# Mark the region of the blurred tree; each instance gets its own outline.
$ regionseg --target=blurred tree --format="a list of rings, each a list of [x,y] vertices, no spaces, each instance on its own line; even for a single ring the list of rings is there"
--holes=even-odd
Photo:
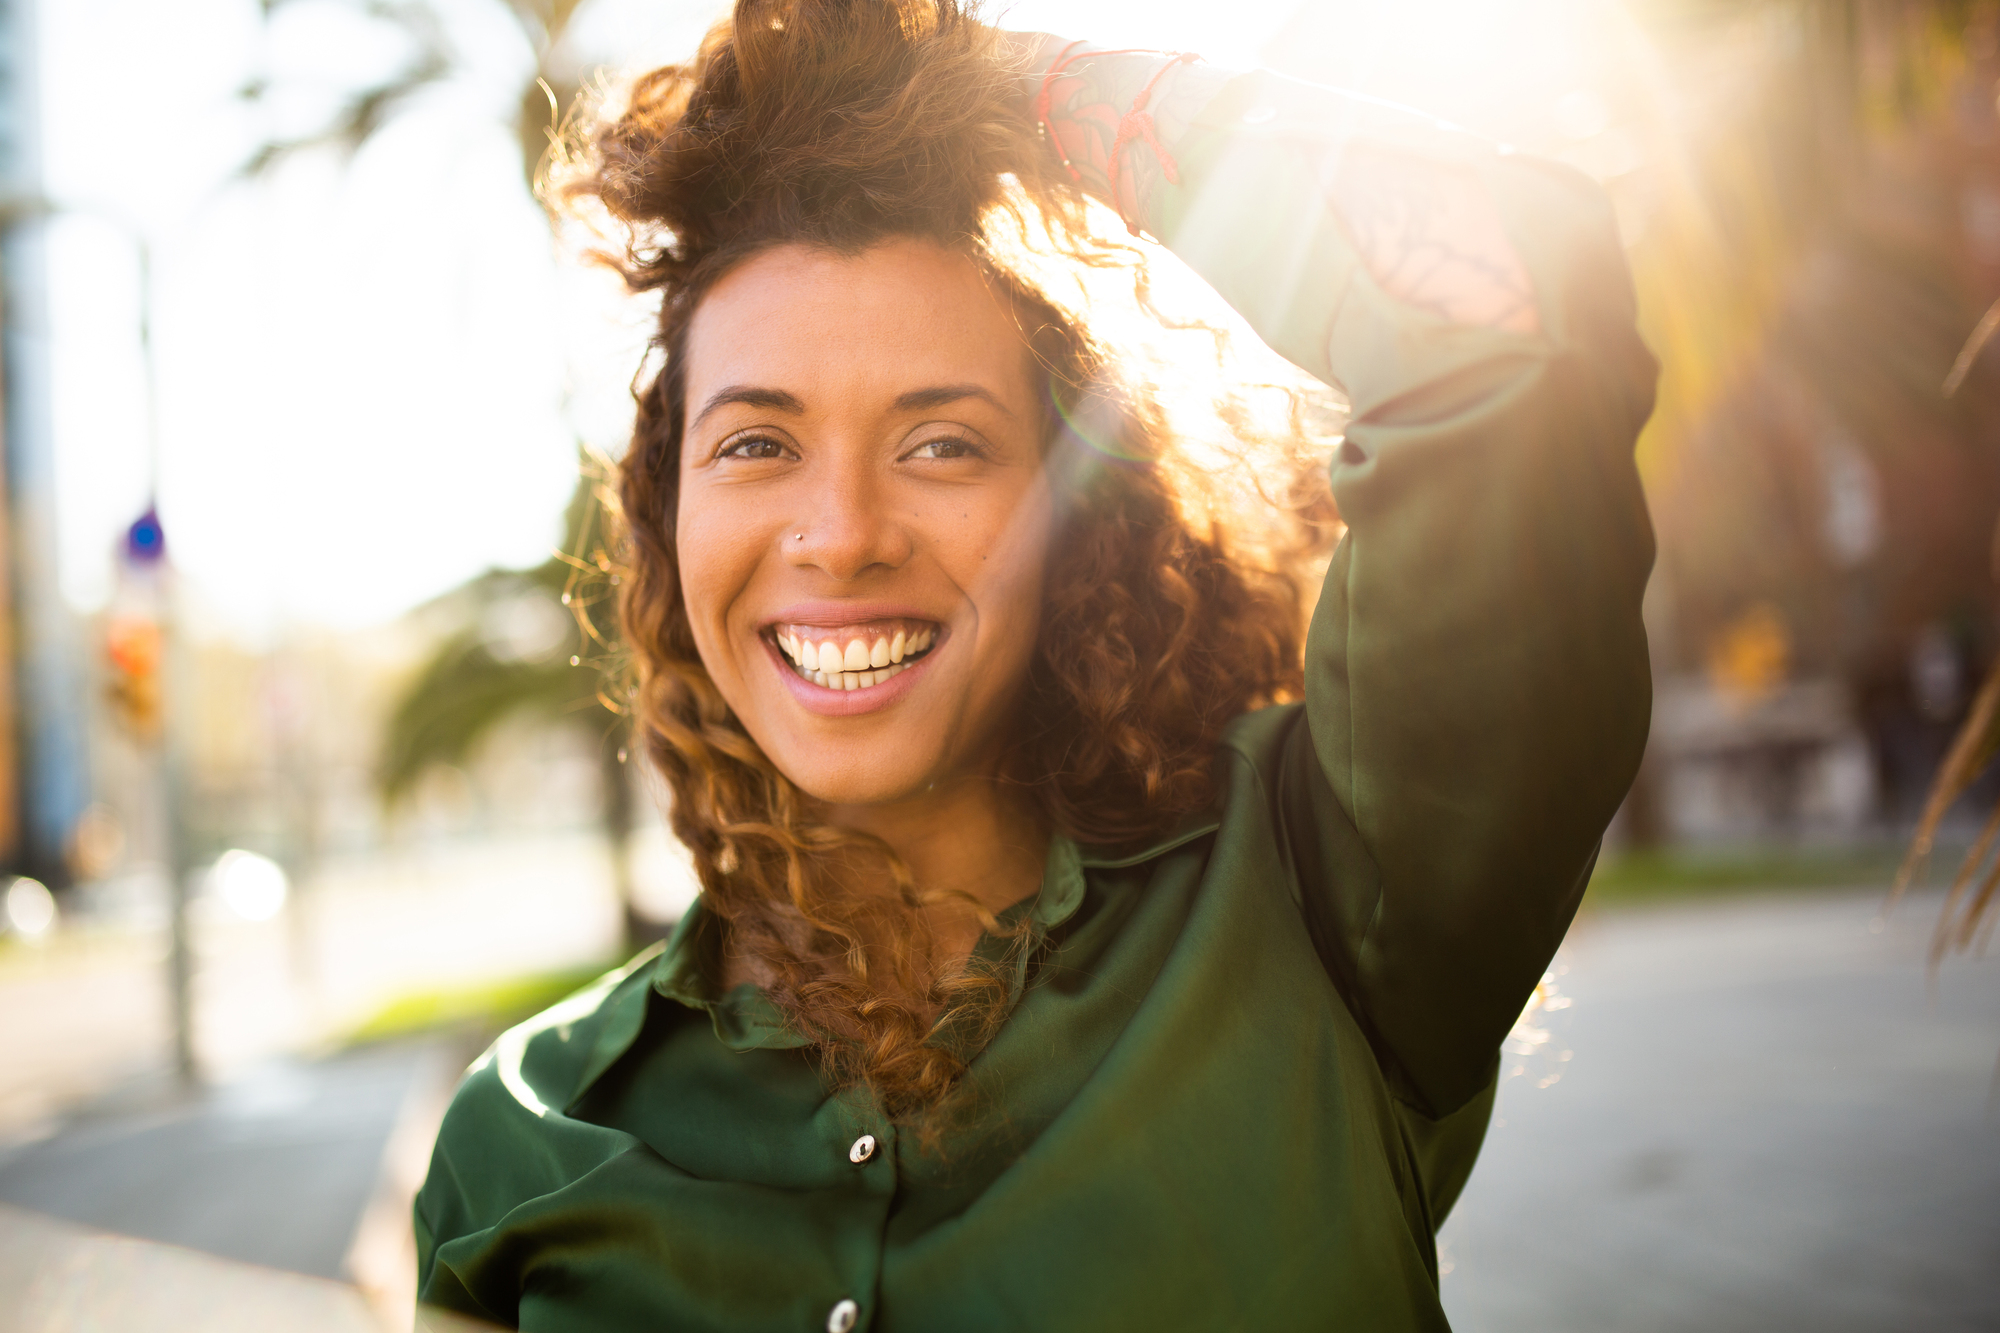
[[[626,710],[616,688],[623,663],[616,636],[615,590],[619,577],[603,541],[608,494],[597,468],[587,468],[567,508],[562,552],[531,569],[489,571],[434,600],[424,611],[454,622],[399,696],[387,725],[376,781],[384,800],[392,805],[408,796],[431,768],[462,764],[501,723],[525,716],[580,729],[596,756],[602,828],[609,848],[627,943],[635,947],[657,936],[659,926],[636,909],[630,849],[636,814]]]
[[[628,749],[629,725],[609,683],[622,667],[612,588],[618,580],[603,542],[606,493],[597,468],[586,465],[566,511],[561,553],[529,570],[491,570],[430,604],[456,620],[393,708],[378,772],[379,791],[390,805],[406,798],[427,770],[462,763],[501,722],[525,716],[580,728],[589,737],[599,765],[601,823],[609,846],[627,943],[635,948],[659,931],[636,907],[630,856],[636,811]],[[311,3],[338,5],[400,34],[406,51],[386,76],[349,92],[324,122],[302,133],[261,144],[242,168],[247,176],[265,175],[297,154],[328,150],[351,155],[394,120],[417,96],[460,70],[445,7],[431,0],[260,0],[267,23],[281,10]],[[491,0],[516,24],[533,57],[519,93],[514,125],[524,185],[531,190],[561,117],[580,91],[583,65],[568,42],[576,16],[589,0]],[[241,90],[246,100],[261,100],[274,90],[260,79]]]
[[[1983,619],[1993,600],[1986,555],[2000,498],[2000,454],[1987,445],[2000,425],[2000,375],[1975,365],[1966,392],[1951,401],[1939,389],[1964,339],[2000,286],[2000,195],[1995,192],[1992,5],[1809,3],[1792,0],[1721,6],[1688,0],[1654,0],[1647,7],[1666,53],[1710,104],[1693,135],[1657,156],[1680,165],[1633,250],[1647,332],[1663,363],[1662,404],[1642,444],[1675,612],[1677,665],[1694,666],[1747,607],[1769,601],[1784,615],[1803,669],[1850,677],[1902,676],[1917,633],[1943,619]]]
[[[322,124],[298,135],[271,140],[260,146],[245,165],[245,174],[262,174],[300,152],[331,149],[351,154],[373,137],[421,92],[448,79],[461,65],[450,38],[445,11],[433,0],[259,0],[267,23],[280,11],[310,3],[339,5],[398,32],[406,44],[405,58],[384,77],[352,91]],[[582,63],[568,42],[575,17],[589,0],[490,0],[512,18],[532,53],[532,66],[519,92],[514,130],[520,149],[524,181],[531,186],[564,110],[571,106],[581,87]],[[240,90],[245,100],[260,101],[273,91],[269,80],[259,78]]]
[[[1669,50],[1693,38],[1711,54],[1748,50],[1750,69],[1715,140],[1688,146],[1685,185],[1633,256],[1651,341],[1666,367],[1661,407],[1643,445],[1683,657],[1715,649],[1746,610],[1780,610],[1807,663],[1851,682],[1883,760],[1887,727],[1929,726],[1942,750],[1893,894],[1900,897],[1929,856],[1949,812],[1987,775],[2000,751],[2000,598],[2000,372],[1983,352],[2000,319],[2000,7],[1990,0],[1866,3],[1855,0],[1649,0],[1640,6]],[[2000,887],[2000,801],[1991,810],[1955,875],[1932,940],[1932,963],[1991,934]],[[1899,779],[1921,781],[1940,752],[1926,748],[1902,774],[1883,764],[1892,799]],[[1985,685],[1967,700],[1954,668],[1989,660]],[[1962,717],[1946,749],[1942,728]]]
[[[1957,396],[1941,392],[1956,355],[2000,288],[2000,124],[1992,94],[2000,69],[1994,3],[1861,3],[1857,0],[1631,0],[1650,40],[1651,77],[1632,79],[1644,166],[1610,182],[1628,231],[1645,335],[1663,363],[1660,402],[1640,447],[1660,544],[1657,606],[1649,608],[1661,674],[1697,674],[1715,662],[1747,615],[1776,617],[1793,677],[1841,680],[1875,756],[1881,815],[1908,819],[1970,698],[1952,676],[1968,677],[2000,647],[1990,555],[2000,496],[2000,370],[1991,358],[1968,360]]]

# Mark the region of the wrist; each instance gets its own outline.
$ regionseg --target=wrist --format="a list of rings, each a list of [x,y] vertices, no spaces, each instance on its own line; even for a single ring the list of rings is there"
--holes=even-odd
[[[1035,101],[1047,71],[1070,40],[1047,32],[995,29],[995,37],[1001,61],[1016,71],[1015,83],[1016,103],[1024,117],[1032,120],[1035,115]]]

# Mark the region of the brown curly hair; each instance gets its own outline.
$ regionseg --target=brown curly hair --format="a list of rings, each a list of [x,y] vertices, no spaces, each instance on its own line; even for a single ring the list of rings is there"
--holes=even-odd
[[[1053,170],[1022,107],[1019,69],[995,35],[954,0],[742,0],[687,65],[652,70],[572,145],[563,199],[600,203],[627,232],[617,264],[634,290],[661,292],[656,372],[638,393],[637,427],[618,474],[626,543],[621,606],[641,744],[671,789],[671,825],[692,854],[705,900],[737,953],[760,961],[772,1001],[813,1044],[836,1084],[867,1083],[891,1116],[918,1122],[943,1100],[1004,1015],[1005,987],[993,968],[940,966],[922,908],[936,900],[885,844],[818,819],[811,801],[765,756],[724,702],[698,656],[680,590],[675,528],[685,397],[682,369],[693,311],[723,273],[764,248],[795,243],[853,253],[889,238],[921,238],[967,254],[1012,302],[1024,340],[1047,379],[1046,459],[1062,499],[1036,653],[1004,776],[1031,799],[1048,829],[1094,844],[1129,844],[1166,829],[1214,800],[1216,741],[1233,717],[1299,693],[1306,586],[1297,557],[1326,547],[1332,525],[1324,488],[1298,490],[1305,468],[1288,467],[1259,541],[1233,540],[1154,397],[1120,380],[1116,361],[1042,291],[999,257],[999,237],[1039,231],[1064,256],[1100,265],[1116,246],[1093,236],[1082,196]],[[854,893],[857,882],[895,891]]]

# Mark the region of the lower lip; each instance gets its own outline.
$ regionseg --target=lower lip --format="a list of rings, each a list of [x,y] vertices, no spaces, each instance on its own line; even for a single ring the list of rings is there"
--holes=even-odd
[[[899,700],[909,691],[942,646],[942,642],[885,682],[851,691],[830,689],[802,678],[775,643],[759,635],[774,668],[800,704],[813,713],[829,717],[847,717],[867,714],[887,707]]]

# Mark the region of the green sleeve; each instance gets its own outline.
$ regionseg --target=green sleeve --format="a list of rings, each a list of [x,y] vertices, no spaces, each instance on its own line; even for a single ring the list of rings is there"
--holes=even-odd
[[[1606,199],[1588,179],[1552,163],[1517,156],[1379,104],[1259,72],[1228,82],[1177,146],[1182,184],[1162,192],[1149,225],[1291,361],[1346,392],[1353,413],[1331,477],[1347,532],[1336,552],[1308,636],[1306,722],[1276,794],[1313,938],[1414,1105],[1445,1116],[1491,1080],[1496,1049],[1559,942],[1585,886],[1600,837],[1635,773],[1648,729],[1650,681],[1640,602],[1654,547],[1631,449],[1651,406],[1655,364],[1635,334],[1633,293]],[[1341,142],[1359,134],[1461,165],[1483,178],[1536,287],[1542,331],[1530,336],[1456,325],[1384,295],[1360,265],[1322,189]]]
[[[412,1199],[411,1217],[415,1250],[416,1284],[419,1291],[426,1284],[435,1261],[436,1244],[431,1230],[417,1201]]]

